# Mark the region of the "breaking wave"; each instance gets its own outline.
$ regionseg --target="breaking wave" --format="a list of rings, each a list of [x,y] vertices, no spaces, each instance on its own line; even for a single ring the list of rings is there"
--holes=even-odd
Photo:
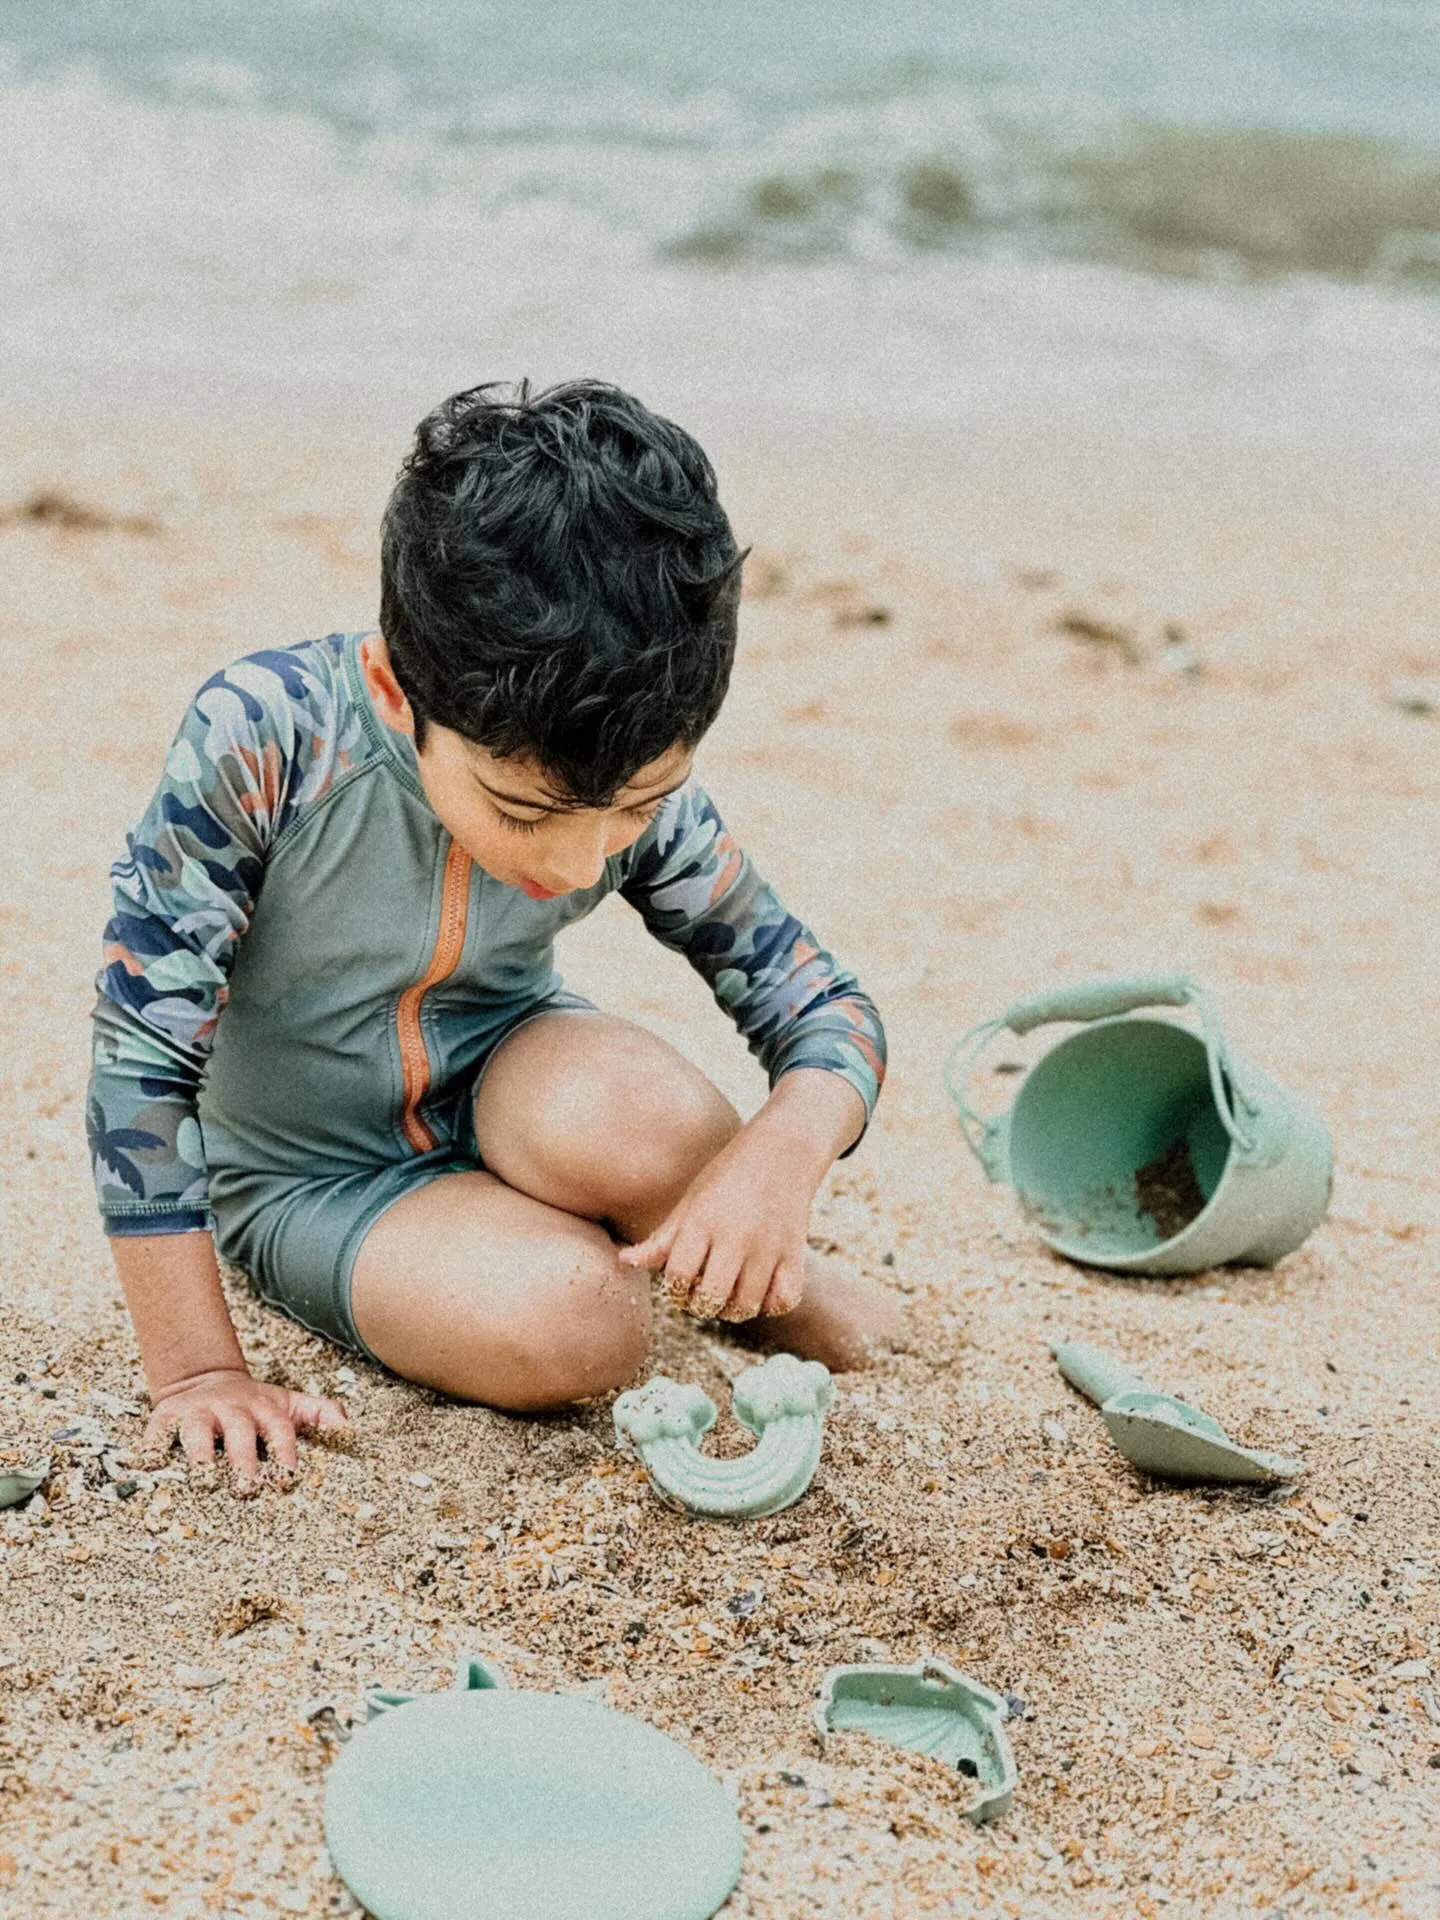
[[[1171,276],[1257,279],[1300,274],[1440,290],[1440,155],[1362,136],[1259,130],[1142,126],[1037,152],[1014,137],[997,137],[979,157],[937,150],[875,164],[835,162],[763,172],[722,207],[664,246],[669,257],[718,265],[748,261],[798,262],[847,255],[893,256],[918,251],[1016,251],[1085,258]]]

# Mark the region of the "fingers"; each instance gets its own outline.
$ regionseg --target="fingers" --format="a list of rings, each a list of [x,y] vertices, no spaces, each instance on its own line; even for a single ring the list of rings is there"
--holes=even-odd
[[[287,1416],[297,1430],[338,1430],[348,1426],[348,1415],[342,1404],[336,1400],[319,1396],[290,1392],[288,1396]]]
[[[295,1428],[291,1420],[276,1410],[266,1408],[257,1413],[257,1427],[265,1443],[267,1455],[272,1463],[286,1475],[298,1472],[298,1450]]]
[[[776,1264],[771,1256],[746,1260],[722,1313],[722,1318],[730,1322],[746,1321],[755,1317],[768,1294]]]
[[[253,1487],[259,1472],[256,1421],[248,1411],[236,1409],[224,1409],[218,1415],[225,1451],[233,1477],[241,1489],[248,1490]]]
[[[202,1469],[213,1467],[215,1461],[214,1450],[215,1416],[207,1409],[194,1409],[182,1413],[176,1422],[183,1450],[190,1467]]]
[[[785,1258],[777,1267],[759,1311],[762,1316],[769,1317],[784,1315],[797,1309],[804,1298],[804,1272],[800,1261]]]
[[[154,1411],[147,1423],[142,1442],[142,1450],[147,1458],[154,1456],[157,1461],[169,1453],[178,1424],[178,1414],[166,1413],[162,1407]]]
[[[666,1266],[680,1228],[680,1218],[673,1216],[664,1222],[644,1241],[621,1249],[618,1258],[621,1264],[635,1268],[657,1270]]]
[[[695,1286],[712,1253],[708,1232],[697,1224],[686,1223],[681,1226],[665,1265],[665,1278],[671,1296],[679,1306],[688,1306]]]
[[[742,1272],[742,1250],[734,1247],[711,1246],[706,1259],[703,1272],[690,1294],[689,1311],[703,1317],[727,1317],[726,1308]]]

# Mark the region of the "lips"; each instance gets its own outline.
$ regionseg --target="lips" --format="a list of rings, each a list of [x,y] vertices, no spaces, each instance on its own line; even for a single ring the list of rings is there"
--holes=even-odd
[[[536,901],[550,900],[559,897],[559,892],[546,889],[527,881],[521,881],[519,885],[522,892],[529,898]]]

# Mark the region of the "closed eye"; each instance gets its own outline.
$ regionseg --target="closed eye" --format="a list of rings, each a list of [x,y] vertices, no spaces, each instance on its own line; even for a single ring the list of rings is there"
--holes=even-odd
[[[535,834],[546,819],[553,817],[548,814],[529,819],[507,813],[497,807],[496,812],[507,829],[520,834]],[[624,817],[639,823],[642,827],[649,824],[658,814],[667,796],[662,795],[659,799],[623,810]]]

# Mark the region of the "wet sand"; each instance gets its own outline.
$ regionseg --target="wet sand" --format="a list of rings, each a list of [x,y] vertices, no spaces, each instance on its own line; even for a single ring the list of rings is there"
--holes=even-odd
[[[732,1784],[748,1831],[746,1874],[726,1916],[1080,1915],[1433,1914],[1440,1797],[1440,1338],[1435,865],[1440,715],[1402,709],[1440,700],[1440,563],[1428,514],[1332,475],[1322,494],[1249,500],[1196,484],[1150,495],[1096,455],[1091,487],[1016,469],[1007,486],[865,453],[820,475],[781,455],[725,464],[736,530],[755,544],[734,695],[701,759],[705,778],[760,865],[864,979],[888,1019],[892,1070],[874,1129],[822,1194],[814,1236],[907,1297],[914,1349],[840,1385],[815,1486],[794,1510],[743,1528],[692,1525],[661,1508],[612,1442],[606,1405],[524,1422],[443,1401],[351,1359],[260,1308],[234,1275],[229,1297],[256,1372],[346,1396],[350,1445],[305,1447],[300,1485],[253,1499],[135,1472],[144,1399],[130,1330],[93,1213],[81,1129],[88,1010],[111,861],[198,679],[238,652],[372,621],[377,519],[397,445],[55,425],[1,428],[3,510],[51,490],[143,528],[22,515],[0,526],[7,695],[0,1076],[0,1465],[54,1455],[45,1503],[0,1518],[0,1892],[18,1915],[318,1915],[355,1910],[326,1863],[319,1822],[325,1772],[370,1686],[437,1687],[465,1649],[491,1654],[522,1685],[586,1689],[676,1734]],[[1281,1266],[1156,1283],[1090,1273],[1053,1259],[968,1158],[939,1080],[947,1042],[1024,989],[1079,975],[1182,965],[1217,991],[1235,1043],[1325,1110],[1340,1160],[1330,1221]],[[976,1833],[943,1766],[841,1737],[820,1753],[809,1712],[828,1665],[931,1651],[1015,1696],[1016,1810]],[[1281,1498],[1149,1486],[1120,1460],[1046,1352],[1060,1334],[1107,1343],[1217,1415],[1239,1440],[1304,1458],[1305,1483]],[[748,1108],[764,1087],[702,987],[615,902],[560,950],[569,983],[674,1039]],[[745,1355],[666,1308],[653,1362],[719,1397]],[[979,1086],[992,1106],[1016,1084],[998,1073]]]

